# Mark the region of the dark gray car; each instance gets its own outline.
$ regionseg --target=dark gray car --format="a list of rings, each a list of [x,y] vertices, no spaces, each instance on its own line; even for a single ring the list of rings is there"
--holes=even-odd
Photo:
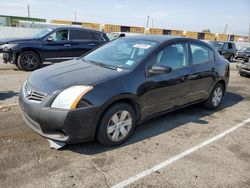
[[[236,56],[237,49],[235,43],[233,42],[227,42],[215,41],[211,41],[209,42],[208,42],[211,46],[217,50],[220,55],[226,59],[231,62],[233,61],[235,56]]]

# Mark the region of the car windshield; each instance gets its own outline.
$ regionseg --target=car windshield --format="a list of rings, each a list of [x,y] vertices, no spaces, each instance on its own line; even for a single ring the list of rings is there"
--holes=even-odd
[[[46,35],[52,31],[52,29],[43,29],[37,33],[32,37],[34,38],[41,38]]]
[[[125,69],[132,69],[132,67],[136,66],[156,47],[158,43],[153,41],[146,40],[132,39],[124,38],[120,38],[105,45],[99,48],[83,57],[83,61],[85,62],[94,63],[98,63],[98,65],[105,65],[105,67],[109,67]]]
[[[213,48],[217,49],[221,49],[222,48],[224,43],[222,42],[209,42],[209,43]]]

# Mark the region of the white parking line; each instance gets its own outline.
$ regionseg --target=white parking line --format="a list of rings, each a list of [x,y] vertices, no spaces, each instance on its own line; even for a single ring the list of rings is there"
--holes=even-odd
[[[208,145],[214,142],[228,134],[245,125],[250,122],[250,118],[229,129],[212,138],[201,143],[175,156],[171,158],[166,160],[159,164],[154,166],[151,168],[146,170],[119,183],[111,187],[114,188],[121,188],[127,186],[132,183],[146,176],[163,168],[180,159],[203,147]]]

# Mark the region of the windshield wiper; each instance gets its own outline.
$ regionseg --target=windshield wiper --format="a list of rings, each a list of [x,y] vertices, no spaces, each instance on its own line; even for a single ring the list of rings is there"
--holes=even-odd
[[[96,65],[102,67],[114,70],[117,70],[117,67],[110,65],[109,65],[95,61],[90,60],[89,62],[88,60],[88,62]]]

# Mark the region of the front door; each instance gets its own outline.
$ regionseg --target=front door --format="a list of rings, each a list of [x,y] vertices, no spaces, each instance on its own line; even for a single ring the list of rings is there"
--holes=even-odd
[[[147,80],[144,85],[146,91],[143,97],[143,101],[145,109],[144,109],[146,116],[168,110],[177,107],[181,106],[188,102],[186,98],[191,87],[189,78],[187,79],[192,72],[192,67],[189,66],[188,51],[188,47],[187,43],[175,43],[167,46],[160,52],[155,56],[150,64],[171,67],[172,71],[169,73],[148,76]]]
[[[43,42],[43,48],[42,46],[43,51],[42,51],[45,61],[60,61],[65,60],[72,59],[72,54],[71,43],[69,40],[69,30],[67,29],[61,29],[63,30],[58,30],[53,33],[46,38]]]

